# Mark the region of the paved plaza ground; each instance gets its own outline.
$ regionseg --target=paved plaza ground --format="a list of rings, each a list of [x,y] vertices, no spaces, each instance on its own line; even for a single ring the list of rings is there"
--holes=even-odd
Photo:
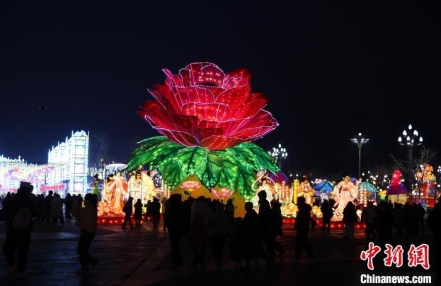
[[[320,228],[311,231],[310,240],[316,256],[314,260],[307,258],[305,252],[298,263],[293,260],[295,232],[292,225],[284,225],[284,236],[278,239],[286,250],[283,256],[276,258],[273,268],[268,269],[263,261],[253,261],[252,271],[236,270],[226,251],[224,265],[220,268],[215,266],[209,250],[206,254],[206,265],[204,269],[190,267],[192,255],[185,241],[182,245],[184,264],[180,270],[169,270],[171,260],[167,233],[163,231],[162,225],[157,229],[153,229],[151,223],[147,222],[142,228],[131,230],[122,230],[120,225],[100,225],[96,238],[91,247],[91,253],[101,262],[93,267],[88,275],[79,275],[74,272],[80,267],[76,251],[78,231],[73,221],[68,221],[65,226],[48,224],[36,225],[32,238],[30,253],[25,277],[20,279],[16,276],[6,277],[7,267],[3,254],[0,258],[0,263],[5,271],[0,271],[0,286],[13,285],[63,286],[78,285],[208,285],[212,286],[223,285],[318,285],[318,283],[331,283],[335,285],[360,285],[360,275],[364,273],[380,275],[407,275],[411,274],[430,275],[435,279],[436,264],[433,235],[430,231],[411,238],[406,235],[402,237],[394,236],[391,244],[403,246],[405,257],[411,244],[418,245],[425,243],[429,245],[430,253],[429,257],[430,269],[425,271],[421,266],[409,268],[406,261],[403,267],[396,269],[385,267],[380,254],[374,259],[375,271],[367,270],[367,262],[360,259],[361,252],[367,249],[368,243],[365,239],[363,229],[356,230],[355,240],[347,241],[343,239],[343,229],[333,229],[329,235],[323,235]],[[0,242],[3,246],[5,229],[4,223],[0,223]]]

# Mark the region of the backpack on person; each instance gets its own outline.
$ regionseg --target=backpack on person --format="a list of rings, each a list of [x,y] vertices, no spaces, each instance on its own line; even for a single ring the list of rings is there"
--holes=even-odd
[[[28,230],[26,231],[32,230],[33,224],[32,212],[31,211],[29,207],[20,207],[16,214],[15,215],[12,220],[12,226],[14,230]]]

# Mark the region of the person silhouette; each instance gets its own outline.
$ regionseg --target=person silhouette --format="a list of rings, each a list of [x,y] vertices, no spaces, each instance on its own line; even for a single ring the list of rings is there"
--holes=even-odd
[[[123,222],[122,229],[127,229],[126,226],[127,223],[129,223],[130,227],[130,229],[134,229],[135,228],[133,225],[131,216],[133,212],[133,197],[129,197],[126,203],[124,204],[123,211],[125,213],[125,217]]]
[[[135,224],[136,227],[141,227],[142,213],[143,204],[142,203],[140,198],[139,197],[134,205],[135,210],[134,214]]]
[[[297,197],[297,204],[298,210],[295,221],[295,228],[296,232],[295,243],[295,262],[299,262],[300,254],[301,256],[302,249],[306,249],[305,250],[311,259],[315,258],[313,252],[308,240],[308,236],[310,228],[310,223],[312,216],[312,208],[306,201],[305,197]]]
[[[322,230],[323,234],[329,234],[330,230],[331,219],[333,215],[333,212],[332,207],[329,202],[328,200],[324,200],[322,206],[321,205],[322,219]]]
[[[97,215],[98,210],[97,209],[98,198],[95,194],[87,193],[84,198],[84,207],[82,207],[82,200],[75,200],[74,202],[72,211],[74,216],[76,219],[76,225],[80,230],[80,236],[77,247],[77,253],[79,257],[81,268],[76,271],[77,274],[89,274],[89,265],[95,265],[99,263],[97,259],[90,255],[89,250],[91,244],[95,237],[98,226],[97,223],[98,218]]]
[[[16,194],[11,197],[11,202],[3,206],[3,210],[5,214],[7,227],[6,232],[6,238],[3,246],[3,250],[9,269],[7,275],[10,276],[17,271],[19,278],[24,277],[24,273],[26,269],[27,260],[31,238],[31,232],[33,231],[32,222],[27,229],[22,228],[20,229],[15,228],[12,221],[15,216],[19,211],[20,208],[26,208],[30,210],[32,217],[36,217],[38,213],[37,204],[35,200],[34,202],[32,191],[33,187],[29,184],[24,184],[22,183]],[[16,260],[15,253],[17,251],[17,258]]]

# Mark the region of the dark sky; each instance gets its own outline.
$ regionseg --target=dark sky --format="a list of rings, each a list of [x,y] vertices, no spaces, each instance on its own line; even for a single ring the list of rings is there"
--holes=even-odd
[[[29,162],[47,162],[47,153],[52,146],[64,141],[74,131],[86,130],[90,135],[105,134],[111,139],[114,159],[120,161],[137,140],[160,134],[136,114],[139,105],[152,98],[146,90],[154,84],[164,82],[163,67],[175,72],[192,62],[208,61],[219,65],[226,73],[242,67],[250,68],[253,74],[251,81],[253,91],[261,92],[271,98],[267,108],[281,125],[256,143],[267,151],[281,143],[290,156],[282,165],[289,170],[325,169],[331,172],[348,171],[356,173],[358,169],[358,148],[350,139],[360,131],[371,139],[362,149],[363,170],[391,162],[388,154],[405,157],[406,149],[397,143],[397,138],[410,123],[421,133],[427,147],[438,148],[441,129],[436,96],[440,94],[440,21],[434,1],[408,1],[385,4],[377,1],[270,1],[200,1],[138,1],[135,5],[120,1],[114,7],[107,2],[93,1],[87,6],[75,6],[72,1],[60,1],[47,4],[20,5],[20,1],[1,1],[0,6],[0,87],[1,101],[0,124],[0,154],[14,159],[19,155]],[[38,110],[43,105],[48,110]]]

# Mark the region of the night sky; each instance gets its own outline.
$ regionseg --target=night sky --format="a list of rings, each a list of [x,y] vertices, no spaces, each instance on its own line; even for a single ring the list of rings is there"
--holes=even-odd
[[[0,154],[12,158],[20,156],[30,163],[46,163],[49,149],[71,136],[72,131],[84,130],[92,136],[104,136],[111,142],[112,160],[124,162],[139,140],[160,134],[137,115],[138,106],[152,97],[147,91],[153,84],[165,82],[164,67],[175,73],[190,63],[202,61],[213,62],[226,72],[245,67],[252,71],[251,85],[254,92],[261,92],[271,99],[266,108],[281,125],[256,143],[267,151],[280,144],[288,150],[288,159],[283,162],[283,169],[293,171],[313,169],[358,173],[358,148],[349,140],[360,131],[371,140],[361,148],[363,170],[392,162],[388,154],[404,158],[407,150],[396,142],[398,137],[410,123],[420,132],[427,147],[438,149],[441,129],[436,97],[440,94],[440,21],[434,1],[399,2],[384,4],[380,2],[340,1],[263,1],[206,1],[198,3],[191,1],[140,1],[135,4],[120,2],[113,7],[109,2],[92,1],[86,6],[75,6],[71,0],[20,6],[20,1],[1,1],[0,6],[0,89],[1,101],[0,124]]]

